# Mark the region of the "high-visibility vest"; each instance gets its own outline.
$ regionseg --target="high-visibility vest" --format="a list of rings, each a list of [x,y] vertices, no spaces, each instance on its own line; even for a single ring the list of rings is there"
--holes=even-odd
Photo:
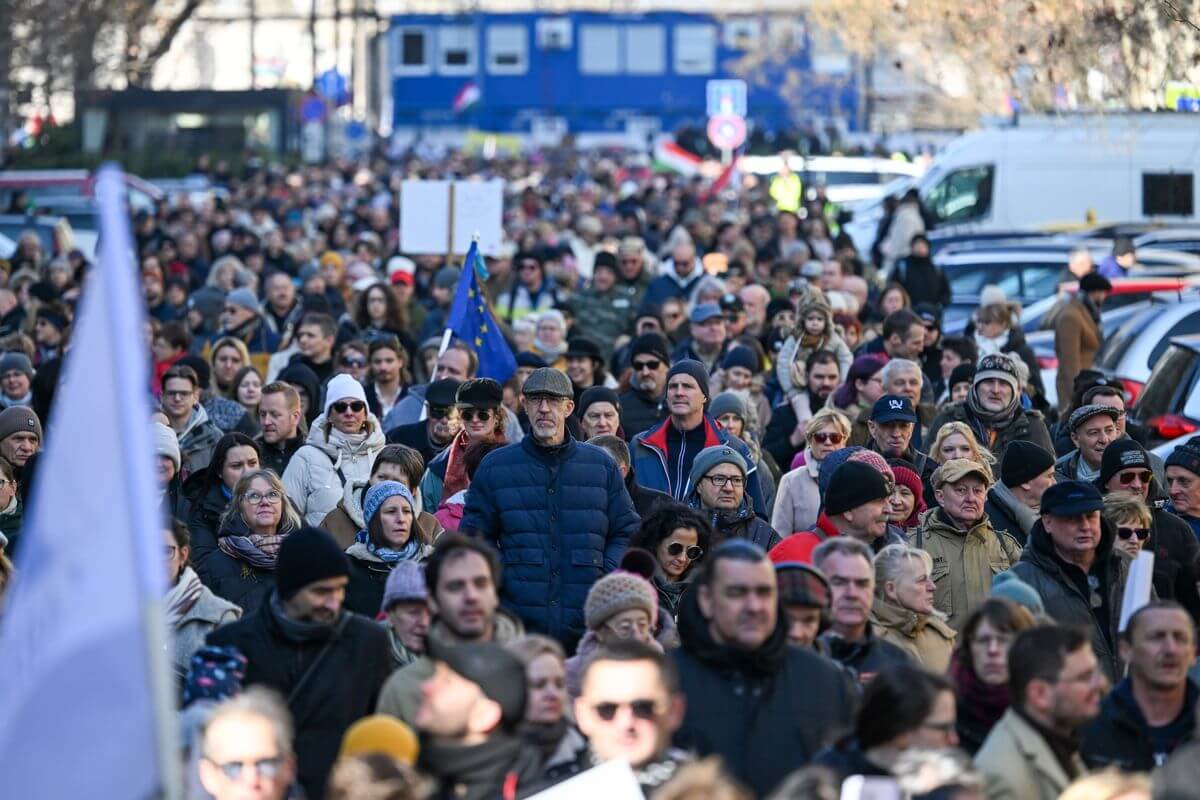
[[[802,183],[800,177],[794,173],[786,175],[777,175],[772,179],[769,189],[770,195],[775,202],[778,210],[796,213],[800,208],[802,197]]]

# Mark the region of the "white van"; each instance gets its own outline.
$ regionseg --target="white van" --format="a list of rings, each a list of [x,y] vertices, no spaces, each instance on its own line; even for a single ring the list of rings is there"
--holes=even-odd
[[[1200,170],[1200,117],[1168,112],[1024,117],[1016,126],[994,127],[968,133],[949,143],[915,184],[928,211],[938,220],[937,230],[956,233],[1030,229],[1061,229],[1094,224],[1157,221],[1176,223],[1194,219],[1197,206],[1195,174]],[[882,203],[860,208],[846,228],[862,252],[869,252],[882,212]]]

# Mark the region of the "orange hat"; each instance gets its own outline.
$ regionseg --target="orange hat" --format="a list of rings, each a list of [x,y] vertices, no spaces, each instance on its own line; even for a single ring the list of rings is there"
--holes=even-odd
[[[339,760],[346,758],[373,753],[381,753],[411,766],[415,764],[419,751],[419,743],[416,735],[408,725],[396,718],[385,714],[377,714],[361,718],[347,729],[343,737],[338,756]]]
[[[344,259],[338,252],[330,250],[322,254],[319,260],[320,266],[336,266],[340,268],[344,266]]]

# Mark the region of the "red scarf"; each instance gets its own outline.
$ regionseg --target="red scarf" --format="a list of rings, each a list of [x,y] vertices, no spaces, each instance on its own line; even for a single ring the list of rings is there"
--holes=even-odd
[[[443,481],[441,499],[445,501],[454,496],[457,492],[467,489],[470,485],[470,481],[466,474],[464,458],[466,450],[469,444],[466,430],[461,430],[455,437],[450,445],[447,457],[446,469]],[[494,435],[492,441],[502,444],[507,443],[504,431],[501,430]]]

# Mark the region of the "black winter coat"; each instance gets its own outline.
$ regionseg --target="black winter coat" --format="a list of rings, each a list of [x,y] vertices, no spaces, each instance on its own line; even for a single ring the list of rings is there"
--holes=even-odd
[[[624,483],[633,503],[637,515],[643,519],[653,512],[654,508],[661,503],[675,503],[674,499],[667,493],[641,486],[636,481],[636,476],[631,466]]]
[[[665,418],[660,406],[662,399],[650,399],[632,389],[619,396],[621,405],[620,424],[627,441],[632,441],[633,437],[657,425]]]
[[[862,640],[851,642],[831,631],[820,636],[819,642],[829,657],[840,664],[864,686],[885,666],[895,663],[914,663],[910,655],[903,649],[874,635],[869,624]]]
[[[1108,590],[1106,599],[1108,613],[1104,629],[1092,610],[1090,597],[1066,571],[1064,563],[1055,554],[1051,540],[1040,519],[1034,526],[1020,561],[1011,568],[1012,572],[1035,589],[1043,601],[1047,615],[1060,625],[1072,625],[1089,630],[1096,658],[1110,681],[1115,681],[1123,672],[1117,648],[1120,611],[1130,560],[1123,552],[1113,550],[1116,529],[1106,520],[1101,519],[1101,538],[1090,574],[1101,578],[1101,590]]]
[[[1158,598],[1175,600],[1185,607],[1195,623],[1200,624],[1200,595],[1197,590],[1197,576],[1195,567],[1200,550],[1200,545],[1189,524],[1178,516],[1151,503],[1152,524],[1149,544],[1154,550],[1155,556],[1153,585]]]
[[[286,697],[294,720],[299,780],[310,800],[322,798],[327,777],[336,757],[343,735],[351,723],[374,712],[379,693],[392,668],[390,648],[384,627],[355,614],[344,614],[340,632],[295,699],[288,697],[329,640],[301,641],[288,638],[267,601],[256,613],[249,613],[240,620],[212,631],[207,638],[208,645],[235,646],[248,660],[244,685],[264,685]]]
[[[230,502],[223,490],[223,486],[219,481],[206,486],[207,474],[198,472],[195,477],[184,484],[184,493],[191,501],[187,524],[191,538],[191,564],[203,582],[211,587],[208,560],[217,552],[217,535],[220,528],[220,519]]]
[[[756,652],[744,652],[714,642],[693,590],[684,593],[678,618],[682,647],[671,654],[679,669],[682,693],[690,699],[683,722],[675,736],[675,744],[704,756],[719,754],[732,774],[761,798],[769,794],[792,772],[808,763],[822,748],[850,729],[857,702],[857,691],[845,673],[813,651],[787,645],[786,617],[780,608],[775,631]]]
[[[282,476],[293,455],[305,442],[306,437],[298,433],[295,437],[283,442],[282,447],[265,442],[261,434],[254,438],[261,451],[261,467],[275,471],[277,475]]]
[[[1090,769],[1116,768],[1124,772],[1152,772],[1157,765],[1153,745],[1145,719],[1132,696],[1130,678],[1124,678],[1102,702],[1099,715],[1083,729],[1080,754]],[[1195,714],[1198,686],[1189,680],[1183,713],[1186,718],[1193,721],[1191,729],[1178,745],[1196,740]]]
[[[505,575],[501,598],[507,608],[517,614],[530,632],[546,633],[572,647],[585,631],[583,606],[592,584],[604,574],[616,569],[630,538],[641,524],[614,460],[601,448],[578,442],[569,435],[558,447],[540,447],[532,436],[489,453],[480,464],[468,491],[460,531],[480,535],[499,550]]]
[[[242,608],[245,615],[250,615],[263,605],[270,592],[275,586],[276,578],[274,570],[257,568],[231,556],[217,547],[205,561],[207,577],[203,582],[217,595]],[[227,536],[246,536],[250,533],[239,513],[220,529],[218,539]]]
[[[1054,452],[1054,446],[1042,414],[1037,411],[1018,409],[1016,417],[1007,427],[997,433],[989,448],[993,455],[1000,459],[1006,446],[1010,441],[1023,440],[1037,444],[1048,452]],[[964,421],[972,430],[981,444],[987,445],[989,439],[984,426],[969,410],[965,401],[950,406],[940,413],[930,425],[926,440],[930,442],[935,441],[938,430],[948,421]]]

